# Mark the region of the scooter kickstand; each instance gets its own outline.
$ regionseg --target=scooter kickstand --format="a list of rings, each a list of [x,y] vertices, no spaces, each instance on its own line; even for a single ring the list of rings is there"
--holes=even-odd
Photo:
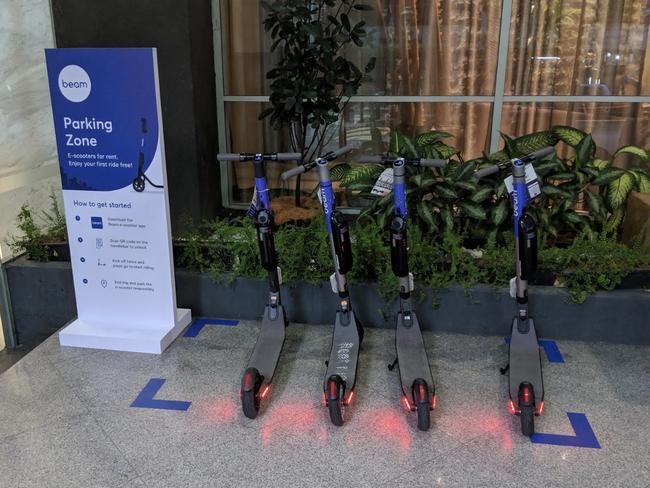
[[[499,368],[501,374],[504,375],[509,371],[510,366],[509,362],[505,367],[501,368]]]
[[[388,364],[387,368],[388,366],[389,371],[393,371],[395,367],[398,363],[398,359],[397,356],[393,362],[394,363]]]

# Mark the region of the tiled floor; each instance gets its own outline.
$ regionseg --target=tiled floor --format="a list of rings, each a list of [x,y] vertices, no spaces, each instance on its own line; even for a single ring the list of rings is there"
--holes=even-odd
[[[321,401],[320,386],[330,343],[331,327],[291,325],[270,398],[257,420],[248,420],[241,414],[238,397],[240,376],[255,338],[257,322],[243,322],[236,326],[208,326],[195,338],[180,338],[161,356],[59,347],[57,336],[53,336],[0,376],[0,487],[7,487],[330,487],[334,486],[361,487],[650,487],[650,348],[570,342],[558,343],[565,363],[544,363],[547,408],[537,423],[539,432],[573,435],[566,412],[584,412],[602,448],[596,449],[535,444],[520,435],[517,420],[506,411],[506,379],[497,372],[507,359],[503,338],[425,333],[437,386],[438,403],[430,432],[418,432],[414,416],[399,408],[400,387],[397,372],[389,372],[386,366],[393,358],[393,332],[368,328],[361,357],[357,393],[348,421],[341,429],[331,425]],[[131,403],[151,378],[166,379],[156,398],[193,402],[187,411],[132,408]]]

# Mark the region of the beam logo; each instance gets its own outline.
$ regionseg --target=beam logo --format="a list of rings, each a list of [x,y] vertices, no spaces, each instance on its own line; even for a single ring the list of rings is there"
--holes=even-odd
[[[82,102],[87,99],[90,94],[92,85],[89,75],[84,69],[77,65],[68,65],[61,70],[58,79],[58,84],[61,94],[69,101],[77,103]]]

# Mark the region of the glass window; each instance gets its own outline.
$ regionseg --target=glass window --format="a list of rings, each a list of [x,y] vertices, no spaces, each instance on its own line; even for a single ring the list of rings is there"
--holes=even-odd
[[[376,57],[378,63],[371,75],[372,80],[363,86],[358,95],[410,96],[443,95],[493,95],[498,51],[501,2],[486,0],[441,1],[419,0],[365,0],[375,8],[370,12],[352,11],[351,22],[365,20],[367,35],[363,47],[352,46],[345,55],[360,67],[365,65],[371,57]],[[265,12],[258,0],[225,0],[225,20],[224,24],[226,56],[225,94],[230,95],[269,95],[269,85],[264,74],[272,68],[274,55],[270,52],[271,40],[262,27]]]
[[[398,102],[394,103],[352,102],[347,106],[341,123],[332,128],[331,137],[322,152],[337,148],[351,140],[374,141],[382,140],[383,144],[378,144],[377,151],[386,150],[391,130],[397,130],[409,136],[432,130],[440,130],[450,132],[455,137],[444,140],[448,144],[459,149],[466,158],[477,157],[488,150],[492,104],[475,102],[431,103]],[[290,151],[287,134],[271,129],[267,121],[261,122],[256,118],[267,104],[251,102],[228,102],[227,106],[229,142],[234,151],[249,152],[261,147],[268,151]],[[234,163],[231,167],[233,199],[240,204],[250,201],[254,184],[252,165]],[[279,178],[280,174],[294,163],[270,163],[267,167],[267,177],[270,189],[283,190],[283,184]],[[316,172],[303,176],[303,187],[307,192],[317,183]]]
[[[650,52],[648,45],[650,16],[647,2],[640,0],[567,0],[548,2],[537,0],[508,1],[505,7],[513,6],[506,39],[500,39],[503,1],[475,0],[363,0],[374,8],[371,12],[352,11],[352,22],[365,20],[367,33],[364,47],[350,46],[345,55],[361,67],[373,56],[378,60],[369,80],[345,109],[341,122],[333,127],[329,150],[351,139],[387,140],[393,128],[410,135],[435,129],[448,131],[455,136],[446,142],[460,150],[466,159],[497,150],[500,143],[492,125],[509,135],[517,136],[559,125],[570,125],[592,134],[601,156],[608,157],[623,144],[650,145]],[[216,0],[221,5],[226,123],[220,129],[231,150],[292,150],[285,135],[270,128],[267,122],[257,120],[270,86],[264,74],[273,67],[276,54],[270,53],[271,39],[261,26],[266,13],[259,0]],[[229,203],[245,203],[251,198],[253,183],[251,168],[229,167]],[[292,190],[282,186],[278,175],[287,165],[269,167],[271,188],[280,193]],[[627,156],[616,159],[619,166],[643,164]],[[307,176],[302,185],[307,192],[315,185],[315,177]],[[506,79],[497,86],[497,70],[504,68]],[[501,52],[506,50],[505,66],[496,66]],[[604,103],[597,100],[603,95],[608,97]],[[615,96],[626,96],[617,103]],[[566,99],[543,99],[560,96]]]
[[[570,103],[504,103],[501,131],[513,137],[547,129],[554,125],[569,125],[591,134],[598,147],[599,157],[608,159],[623,145],[632,144],[644,147],[650,147],[650,103],[593,103],[574,102]],[[617,158],[616,165],[623,166],[630,164],[642,167],[647,164],[630,158]]]
[[[527,0],[513,3],[512,20],[509,41],[509,58],[505,93],[509,95],[650,95],[650,63],[645,62],[648,43],[648,28],[650,20],[647,2],[643,0],[575,0],[553,1]]]

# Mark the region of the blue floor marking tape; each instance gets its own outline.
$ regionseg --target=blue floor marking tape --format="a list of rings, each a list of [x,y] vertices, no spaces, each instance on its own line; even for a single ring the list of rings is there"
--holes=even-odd
[[[574,436],[566,435],[561,435],[541,433],[536,433],[531,436],[531,442],[541,444],[575,447],[600,449],[601,447],[589,423],[585,414],[580,413],[568,412],[567,415],[575,434]]]
[[[147,384],[130,406],[137,408],[144,408],[183,411],[187,411],[189,408],[192,402],[169,400],[159,400],[154,398],[166,380],[158,378],[152,378]]]
[[[550,340],[539,340],[538,343],[544,350],[549,362],[554,363],[563,363],[565,362],[557,344],[556,341]],[[505,344],[509,344],[511,339],[507,336],[504,340]]]
[[[192,323],[183,336],[184,337],[197,337],[201,330],[207,325],[213,325],[234,326],[238,325],[239,321],[237,320],[218,319],[200,318],[196,318]]]

